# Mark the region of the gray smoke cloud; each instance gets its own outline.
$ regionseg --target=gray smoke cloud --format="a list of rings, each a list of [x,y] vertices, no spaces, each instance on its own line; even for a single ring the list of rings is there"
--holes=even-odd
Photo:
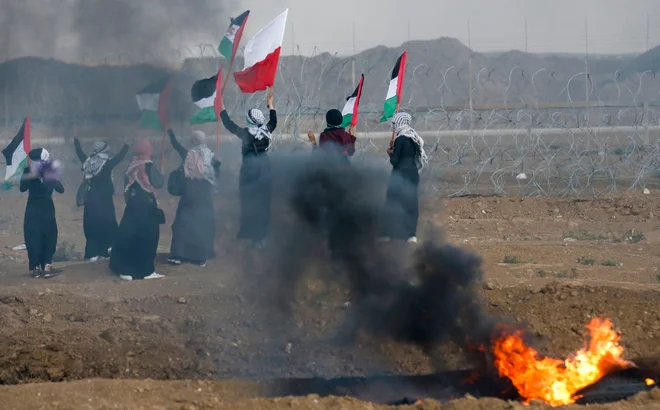
[[[180,53],[182,45],[209,43],[216,47],[229,22],[230,12],[237,10],[238,0],[3,0],[0,4],[0,56],[3,60],[25,56],[51,57],[66,60],[102,61],[106,59],[118,59],[120,55],[125,59],[134,61],[169,60]]]

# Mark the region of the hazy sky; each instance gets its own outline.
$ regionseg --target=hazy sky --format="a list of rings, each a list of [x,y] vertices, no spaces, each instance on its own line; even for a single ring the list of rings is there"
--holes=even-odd
[[[360,51],[377,45],[398,46],[410,39],[433,39],[441,37],[454,37],[478,51],[507,51],[513,49],[525,50],[525,19],[527,23],[528,52],[585,52],[585,18],[588,18],[589,53],[617,53],[646,51],[647,17],[650,22],[649,47],[660,45],[660,0],[275,0],[0,0],[0,60],[30,55],[59,58],[70,61],[114,61],[126,56],[127,61],[179,58],[183,55],[198,53],[202,49],[209,56],[221,39],[228,25],[228,15],[236,16],[247,8],[252,11],[246,33],[247,39],[288,7],[290,11],[283,53],[291,54],[295,44],[303,55],[311,55],[314,50],[348,55],[353,53],[352,28],[355,22],[356,50]],[[468,19],[471,34],[468,40]],[[199,44],[211,44],[210,49]],[[185,53],[186,47],[194,51]]]
[[[358,51],[380,44],[396,46],[408,40],[408,21],[411,27],[410,34],[412,39],[429,39],[441,37],[455,37],[467,45],[469,18],[472,48],[478,51],[525,50],[525,17],[527,21],[528,51],[533,52],[568,52],[585,53],[585,16],[588,20],[589,51],[595,53],[645,52],[647,31],[647,15],[650,20],[650,48],[660,44],[660,0],[333,0],[243,0],[241,6],[252,10],[245,41],[286,7],[290,8],[289,23],[283,51],[291,53],[292,33],[302,53],[310,54],[316,45],[319,50],[342,54],[352,54],[352,23],[356,24],[356,45]],[[236,14],[243,10],[235,9]]]

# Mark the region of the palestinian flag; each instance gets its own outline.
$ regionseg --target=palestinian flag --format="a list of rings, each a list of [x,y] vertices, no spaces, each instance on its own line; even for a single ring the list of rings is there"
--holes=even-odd
[[[358,85],[354,92],[351,96],[347,98],[347,101],[342,111],[343,119],[342,128],[350,127],[356,127],[358,120],[358,112],[359,106],[364,80],[364,75],[362,74]]]
[[[6,148],[2,150],[2,153],[5,158],[7,166],[3,188],[8,189],[20,179],[24,170],[28,165],[28,154],[31,150],[30,143],[30,118],[28,115],[19,131]]]
[[[138,105],[142,113],[140,124],[143,127],[155,129],[160,131],[165,130],[168,124],[169,101],[170,89],[169,78],[165,78],[149,85],[137,93],[136,97]]]
[[[277,71],[286,25],[288,13],[288,8],[280,15],[255,35],[246,45],[244,52],[244,67],[243,71],[234,73],[235,81],[243,93],[253,93],[257,91],[261,91],[273,86]]]
[[[247,22],[250,11],[248,10],[239,16],[231,19],[230,25],[226,33],[220,43],[218,50],[228,61],[233,62],[243,34],[244,28]]]
[[[384,104],[384,114],[380,122],[385,122],[395,114],[399,106],[403,87],[407,56],[407,52],[404,52],[399,58],[392,72],[391,80],[389,86],[385,103]]]
[[[198,106],[199,110],[191,117],[190,122],[191,125],[208,123],[213,122],[217,122],[219,117],[219,111],[220,93],[222,78],[222,65],[219,71],[215,76],[209,78],[196,81],[193,85],[191,91],[191,96],[194,104]]]

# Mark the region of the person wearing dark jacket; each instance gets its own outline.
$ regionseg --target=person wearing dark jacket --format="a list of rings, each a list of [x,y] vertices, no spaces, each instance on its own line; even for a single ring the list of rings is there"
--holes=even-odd
[[[64,188],[54,172],[54,167],[47,150],[42,148],[32,149],[28,154],[30,166],[25,169],[20,181],[20,192],[29,192],[24,219],[24,238],[29,260],[29,270],[34,278],[42,277],[47,278],[60,274],[61,270],[51,267],[52,261],[57,246],[58,232],[54,203],[52,197],[53,191],[64,194]]]
[[[154,262],[157,252],[160,230],[160,224],[164,223],[164,216],[162,210],[158,209],[157,190],[164,185],[164,177],[158,170],[151,160],[152,148],[151,142],[146,139],[136,143],[135,153],[127,169],[124,179],[126,207],[117,231],[111,253],[109,268],[123,280],[128,281],[143,279],[157,279],[165,277],[155,272]]]
[[[111,158],[107,155],[108,145],[104,142],[95,142],[89,157],[85,154],[77,137],[73,142],[78,158],[83,163],[82,169],[87,186],[87,190],[84,196],[83,227],[86,242],[84,258],[95,262],[100,259],[108,258],[118,226],[113,199],[114,187],[112,176],[113,169],[122,161],[128,151],[128,144],[125,144],[117,155]]]
[[[341,271],[341,261],[346,259],[346,250],[353,247],[347,246],[353,238],[346,238],[346,232],[351,232],[352,222],[345,217],[347,208],[355,199],[355,193],[342,181],[350,181],[354,184],[359,176],[350,165],[350,158],[355,152],[355,146],[356,138],[342,127],[343,119],[342,113],[335,108],[326,113],[326,128],[320,135],[318,145],[312,131],[308,131],[308,138],[312,144],[315,157],[310,165],[312,179],[305,183],[309,189],[318,189],[317,200],[319,206],[315,207],[312,220],[327,238],[332,260],[332,268],[336,271]],[[314,186],[319,182],[318,175],[327,175],[330,180],[323,180],[322,186]],[[332,195],[323,196],[331,191]]]
[[[424,141],[410,125],[412,118],[408,113],[401,112],[394,115],[392,122],[392,128],[396,137],[393,146],[387,150],[392,167],[392,171],[386,197],[385,218],[383,222],[382,239],[387,241],[391,238],[407,240],[412,243],[417,243],[417,227],[419,216],[418,191],[419,179],[419,172],[427,161],[427,156],[424,150]]]
[[[271,94],[268,99],[268,107],[270,111],[269,123],[265,123],[265,118],[261,110],[251,109],[247,115],[247,127],[243,128],[238,126],[229,116],[221,102],[221,120],[225,128],[241,140],[243,160],[239,177],[239,193],[241,208],[240,230],[237,238],[251,240],[256,249],[263,249],[265,245],[270,219],[271,187],[271,165],[267,154],[272,138],[272,133],[277,125],[277,116],[273,106],[273,98]]]
[[[214,153],[206,146],[206,136],[204,132],[197,130],[193,132],[192,139],[193,147],[189,150],[185,149],[177,140],[174,132],[170,129],[168,133],[172,145],[183,161],[184,178],[183,193],[179,201],[174,222],[172,226],[172,240],[168,264],[179,265],[184,262],[198,265],[204,267],[209,259],[215,256],[214,248],[215,230],[215,214],[213,202],[213,193],[219,172],[220,162],[214,158]]]
[[[326,112],[326,119],[327,127],[320,135],[318,145],[317,145],[315,136],[311,130],[308,133],[308,137],[313,145],[313,150],[320,149],[332,155],[335,155],[342,160],[346,164],[350,163],[349,158],[355,154],[355,147],[356,137],[352,135],[343,128],[342,129],[343,117],[341,111],[333,109]]]

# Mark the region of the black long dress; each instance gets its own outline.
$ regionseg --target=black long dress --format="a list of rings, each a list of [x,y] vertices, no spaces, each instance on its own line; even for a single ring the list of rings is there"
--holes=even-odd
[[[86,240],[84,259],[89,259],[95,257],[109,257],[109,249],[112,245],[118,227],[113,199],[114,189],[112,178],[113,169],[122,161],[128,151],[128,145],[124,145],[120,152],[115,156],[107,161],[98,174],[90,179],[90,187],[85,196],[85,204],[83,214],[83,229]],[[74,143],[76,152],[80,161],[84,163],[88,157],[82,150],[79,140],[75,138]]]
[[[241,206],[241,220],[238,239],[249,239],[255,242],[263,241],[267,235],[270,218],[271,188],[271,165],[267,153],[270,142],[266,139],[258,140],[249,132],[247,128],[242,128],[232,121],[226,111],[222,111],[220,115],[224,126],[227,130],[241,139],[243,160],[239,177],[239,194]],[[270,132],[274,131],[277,125],[277,116],[275,110],[270,110],[270,118],[267,127]]]
[[[214,248],[215,230],[215,214],[213,204],[213,186],[208,180],[196,180],[185,178],[183,194],[178,204],[175,220],[172,226],[173,234],[169,258],[192,263],[203,263],[215,256]],[[173,146],[184,162],[188,152],[176,139],[174,134],[171,130],[167,132]],[[213,159],[213,167],[217,174],[220,162]]]
[[[30,170],[26,168],[20,182],[20,192],[29,191],[24,220],[24,238],[27,249],[30,272],[40,267],[43,271],[46,265],[51,264],[53,256],[56,250],[58,235],[58,231],[52,194],[54,190],[60,194],[64,193],[64,188],[60,181],[43,181],[39,178],[35,178],[28,175]]]
[[[160,233],[161,214],[156,199],[152,193],[144,190],[136,180],[125,193],[126,201],[126,207],[117,231],[110,258],[110,268],[115,274],[130,276],[134,279],[143,279],[155,272],[154,260],[156,256]],[[151,183],[154,188],[159,189],[164,185],[164,178],[152,163],[147,163],[145,167]]]
[[[393,151],[390,155],[390,162],[393,167],[386,196],[385,217],[382,228],[382,235],[395,239],[408,239],[416,236],[419,213],[418,195],[419,173],[415,160],[420,148],[410,137],[400,136],[395,140]]]

